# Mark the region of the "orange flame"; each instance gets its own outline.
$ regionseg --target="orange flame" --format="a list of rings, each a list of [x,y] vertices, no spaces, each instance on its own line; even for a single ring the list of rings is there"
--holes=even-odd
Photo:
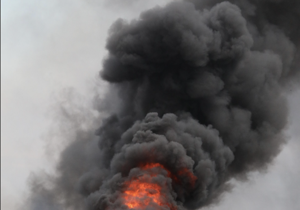
[[[150,205],[167,206],[173,210],[177,209],[167,201],[167,197],[164,192],[163,188],[165,188],[168,186],[162,186],[156,183],[154,183],[147,181],[147,176],[155,177],[159,174],[156,174],[152,171],[149,170],[155,167],[163,169],[167,171],[167,176],[172,179],[176,183],[180,183],[179,178],[173,174],[160,163],[147,163],[140,165],[140,169],[147,171],[147,175],[146,174],[136,178],[130,180],[125,183],[126,188],[124,192],[123,198],[126,206],[130,209],[144,209]],[[196,181],[197,177],[190,172],[186,167],[178,172],[179,177],[184,176],[189,177],[190,183],[193,187]]]
[[[151,205],[156,204],[160,206],[168,205],[166,201],[164,201],[163,196],[161,192],[162,187],[160,185],[153,183],[146,183],[142,181],[139,179],[135,180],[133,180],[129,183],[127,188],[124,194],[125,204],[130,209],[136,208],[140,209],[144,209],[148,206]]]

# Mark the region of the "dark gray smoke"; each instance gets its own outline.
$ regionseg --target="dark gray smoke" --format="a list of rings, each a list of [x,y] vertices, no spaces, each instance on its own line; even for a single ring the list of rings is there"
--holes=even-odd
[[[51,180],[51,186],[47,188],[35,181],[30,209],[69,209],[107,210],[128,209],[123,200],[124,188],[127,181],[137,177],[142,177],[146,172],[139,167],[144,163],[159,163],[178,177],[178,182],[168,177],[165,169],[159,169],[160,176],[146,181],[164,186],[168,189],[166,200],[171,206],[158,207],[153,204],[146,209],[195,209],[215,202],[220,194],[228,189],[227,182],[231,177],[245,177],[248,171],[264,169],[278,153],[285,140],[282,132],[286,125],[288,111],[286,105],[285,88],[292,83],[299,82],[300,2],[296,0],[249,0],[224,2],[220,0],[197,0],[188,2],[174,2],[163,8],[157,7],[142,13],[138,19],[128,22],[121,19],[115,22],[111,28],[107,42],[108,57],[104,61],[101,73],[102,78],[110,83],[110,87],[104,100],[99,104],[99,109],[110,110],[111,114],[95,133],[78,131],[77,139],[63,151],[58,167],[59,175]],[[197,178],[193,185],[190,173]],[[181,173],[181,169],[186,169],[187,173]]]

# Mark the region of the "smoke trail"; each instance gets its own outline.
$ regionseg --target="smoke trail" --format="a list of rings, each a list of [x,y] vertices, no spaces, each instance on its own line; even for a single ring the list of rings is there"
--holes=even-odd
[[[42,187],[37,188],[38,196],[46,195],[49,199],[45,202],[33,195],[38,202],[32,200],[31,209],[41,209],[41,205],[47,205],[47,209],[61,209],[60,204],[66,208],[95,210],[136,209],[195,209],[215,202],[219,195],[227,189],[227,182],[231,177],[245,176],[249,171],[263,169],[278,153],[285,140],[282,132],[286,124],[288,111],[283,90],[290,81],[299,81],[299,39],[299,2],[292,1],[242,1],[236,2],[210,1],[174,2],[163,8],[157,7],[142,13],[138,19],[128,23],[120,18],[111,28],[107,42],[108,57],[104,61],[101,73],[102,78],[110,83],[108,92],[102,103],[115,108],[109,108],[111,113],[94,135],[91,131],[83,132],[78,131],[77,140],[62,153],[58,169],[60,175],[52,180],[52,188],[48,191]],[[136,195],[135,188],[146,186],[153,191],[142,190]]]

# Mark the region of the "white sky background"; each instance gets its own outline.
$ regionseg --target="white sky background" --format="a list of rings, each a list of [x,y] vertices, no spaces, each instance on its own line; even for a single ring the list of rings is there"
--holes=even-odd
[[[135,0],[135,4],[130,4],[131,0],[53,0],[49,1],[27,0],[1,0],[1,123],[1,210],[16,210],[28,192],[27,180],[31,172],[43,170],[51,171],[54,161],[49,156],[49,143],[46,138],[53,123],[51,114],[54,106],[65,96],[65,89],[72,89],[77,93],[82,94],[82,103],[87,103],[91,97],[90,91],[94,86],[103,59],[106,54],[105,43],[109,26],[119,17],[129,20],[138,16],[141,11],[152,7],[157,4],[162,5],[171,0]],[[251,174],[249,181],[244,183],[237,182],[237,186],[230,193],[226,193],[218,206],[212,207],[208,210],[264,210],[268,209],[277,210],[300,210],[300,111],[300,91],[296,91],[289,98],[291,108],[290,125],[286,133],[291,137],[289,142],[271,166],[268,171],[262,174],[256,173]],[[114,7],[110,2],[126,2]]]

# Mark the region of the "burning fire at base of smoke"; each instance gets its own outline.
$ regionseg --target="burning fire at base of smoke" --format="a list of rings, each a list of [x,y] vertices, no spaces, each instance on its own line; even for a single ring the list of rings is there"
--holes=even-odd
[[[123,194],[124,204],[130,209],[145,209],[150,206],[152,206],[155,208],[164,207],[174,210],[177,208],[171,204],[171,203],[168,199],[169,195],[166,195],[173,191],[169,189],[169,183],[180,183],[180,176],[185,176],[190,179],[191,189],[194,188],[195,182],[197,179],[188,169],[184,168],[178,172],[178,175],[172,173],[162,165],[158,163],[149,163],[147,164],[141,164],[138,170],[142,170],[143,172],[140,176],[134,177],[129,180],[125,182],[125,186]],[[165,183],[156,182],[156,179],[162,179],[158,176],[164,176],[163,179],[165,179]],[[172,180],[167,181],[166,177]]]

